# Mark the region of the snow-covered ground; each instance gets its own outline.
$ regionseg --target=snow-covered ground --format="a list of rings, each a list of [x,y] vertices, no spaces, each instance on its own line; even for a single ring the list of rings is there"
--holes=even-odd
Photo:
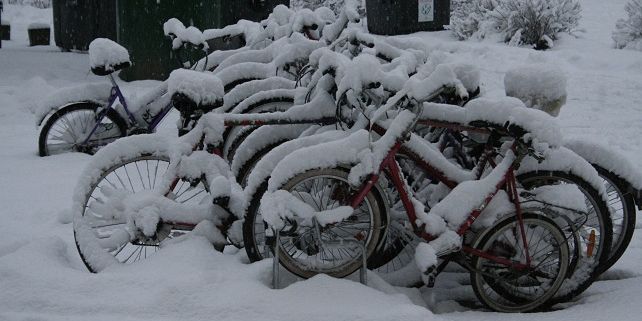
[[[194,238],[168,247],[143,263],[110,270],[95,276],[86,271],[76,252],[68,210],[78,174],[91,157],[80,153],[41,158],[36,155],[38,130],[34,127],[33,102],[60,87],[104,80],[89,73],[87,54],[61,53],[54,47],[26,47],[26,28],[28,20],[50,21],[50,11],[20,10],[7,5],[3,17],[17,22],[12,31],[13,41],[4,42],[0,54],[0,216],[0,320],[304,320],[507,320],[526,319],[549,320],[640,320],[642,310],[642,234],[638,231],[624,257],[583,295],[553,312],[517,315],[493,313],[467,307],[476,301],[464,274],[454,274],[438,279],[436,289],[395,289],[371,274],[369,288],[350,280],[338,280],[323,276],[292,284],[281,290],[271,290],[271,262],[248,264],[244,252],[220,254],[203,240]],[[566,134],[604,143],[621,151],[637,165],[642,154],[642,80],[642,52],[612,50],[610,35],[617,18],[622,17],[625,0],[583,0],[584,16],[582,23],[587,32],[578,38],[564,37],[552,51],[542,52],[496,44],[454,41],[447,32],[416,34],[428,42],[448,51],[453,59],[476,64],[481,68],[485,95],[502,95],[503,75],[512,66],[537,62],[553,63],[568,76],[568,102],[559,115]],[[142,92],[156,83],[144,81],[125,85],[129,92]],[[167,121],[162,131],[172,135],[172,121]]]

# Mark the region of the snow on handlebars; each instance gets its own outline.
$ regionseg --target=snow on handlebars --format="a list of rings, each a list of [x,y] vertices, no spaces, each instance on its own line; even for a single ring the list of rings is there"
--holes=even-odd
[[[176,50],[182,47],[186,42],[202,49],[207,49],[208,45],[202,32],[197,28],[193,26],[187,27],[179,20],[175,18],[168,19],[168,21],[164,23],[163,28],[165,35],[172,38],[172,48]]]

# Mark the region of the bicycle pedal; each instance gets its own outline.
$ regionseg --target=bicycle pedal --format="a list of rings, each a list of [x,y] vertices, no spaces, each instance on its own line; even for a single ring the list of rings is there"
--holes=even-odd
[[[426,287],[430,288],[434,288],[436,277],[433,275],[429,275],[427,278]]]
[[[213,199],[213,204],[218,205],[225,208],[228,206],[230,199],[230,197],[228,196],[220,196],[222,197],[217,197]]]
[[[426,287],[430,288],[434,287],[438,269],[437,270],[437,266],[431,266],[423,273],[424,275],[422,278]]]

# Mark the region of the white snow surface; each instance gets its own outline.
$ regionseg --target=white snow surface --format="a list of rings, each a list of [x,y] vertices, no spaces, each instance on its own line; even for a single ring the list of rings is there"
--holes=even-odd
[[[30,24],[29,23],[28,30],[43,29],[49,29],[51,24],[39,22],[35,22]]]
[[[317,145],[317,144],[327,142],[346,137],[348,133],[344,131],[328,131],[317,134],[301,137],[282,144],[277,147],[261,158],[248,178],[246,187],[244,191],[248,199],[253,196],[260,184],[261,184],[270,177],[274,169],[280,162],[284,158],[294,151],[301,149],[305,147]]]
[[[260,109],[268,105],[279,103],[281,103],[281,108],[290,107],[294,104],[291,101],[295,100],[296,95],[299,90],[305,90],[302,86],[297,89],[269,89],[257,92],[247,97],[241,102],[234,106],[235,107],[228,112],[233,113],[245,113],[249,112],[254,113],[253,109],[256,108]],[[271,77],[270,80],[274,80],[274,78],[281,78],[279,77]]]
[[[285,126],[279,125],[261,126],[250,134],[239,146],[232,161],[231,168],[232,172],[237,175],[242,166],[243,166],[258,152],[270,145],[280,142],[289,141],[298,137],[303,131],[311,126],[304,124],[302,125]]]
[[[368,131],[364,130],[359,130],[344,138],[299,149],[288,155],[280,161],[274,169],[268,183],[268,191],[273,192],[278,190],[290,179],[308,170],[320,168],[333,168],[342,165],[349,165],[359,163],[361,154],[369,147],[370,139]]]
[[[564,145],[568,148],[582,157],[592,164],[596,164],[613,173],[621,178],[625,178],[627,182],[631,183],[633,188],[640,190],[642,187],[642,168],[636,165],[628,159],[620,152],[614,149],[599,143],[585,140],[581,140],[577,138],[573,138],[565,140]]]
[[[459,184],[441,201],[431,208],[427,216],[435,215],[442,218],[447,222],[449,230],[457,230],[465,221],[473,210],[480,208],[486,198],[492,193],[496,192],[496,187],[504,178],[507,170],[515,158],[512,152],[508,152],[505,158],[486,176],[479,180],[467,181]]]
[[[421,102],[427,101],[436,93],[441,89],[446,86],[455,88],[459,97],[469,97],[466,88],[453,69],[454,66],[450,65],[440,64],[430,73],[428,77],[422,79],[420,74],[414,76],[407,82],[405,87],[407,88],[409,97],[413,98]]]
[[[171,18],[163,24],[163,31],[166,36],[171,36],[175,37],[172,44],[172,49],[176,50],[181,47],[185,43],[189,43],[198,46],[202,44],[206,50],[208,47],[203,34],[199,29],[193,26],[186,27],[181,21],[175,18]]]
[[[509,125],[516,125],[527,131],[531,135],[530,139],[553,146],[560,146],[562,139],[561,129],[557,120],[544,112],[524,107],[523,102],[518,99],[510,97],[503,97],[494,99],[484,98],[472,99],[466,106],[465,110],[467,123],[471,123],[475,121],[487,121],[500,126]]]
[[[234,36],[238,35],[243,34],[247,45],[251,45],[261,40],[260,36],[263,29],[260,24],[252,21],[244,20],[239,20],[236,24],[223,27],[219,29],[207,29],[203,31],[204,38],[207,40],[215,38],[230,36]]]
[[[250,96],[260,92],[276,89],[294,89],[295,85],[296,85],[294,81],[280,77],[273,77],[266,79],[254,80],[243,83],[235,87],[224,96],[224,104],[221,110],[224,111],[228,111],[236,106]]]
[[[276,230],[282,230],[285,226],[285,220],[297,220],[303,226],[314,226],[315,220],[322,228],[329,224],[338,223],[352,215],[354,209],[349,206],[341,206],[331,209],[320,211],[315,210],[312,206],[298,198],[289,192],[284,190],[278,190],[274,192],[268,192],[262,197],[260,208],[262,218],[270,227]]]
[[[38,132],[33,123],[35,102],[61,88],[105,81],[88,73],[88,55],[62,52],[51,46],[27,48],[26,26],[36,19],[51,21],[51,11],[12,5],[6,3],[2,18],[12,23],[12,41],[3,41],[0,53],[0,173],[5,187],[0,195],[2,223],[0,227],[0,286],[4,291],[0,295],[0,320],[22,320],[202,320],[206,319],[237,320],[263,319],[268,320],[507,320],[605,320],[637,321],[642,313],[642,274],[638,263],[642,260],[642,235],[637,228],[630,247],[619,262],[576,300],[547,313],[511,314],[491,313],[477,305],[466,274],[453,268],[439,275],[434,289],[407,289],[390,286],[371,272],[368,288],[351,279],[341,280],[320,276],[305,281],[283,280],[283,290],[270,290],[271,262],[248,264],[244,253],[226,249],[227,254],[216,253],[208,241],[200,237],[190,238],[162,249],[157,255],[136,265],[119,267],[94,276],[87,272],[76,251],[69,216],[73,190],[84,168],[94,157],[77,153],[38,158],[35,152]],[[553,50],[539,52],[487,42],[456,42],[448,32],[420,33],[411,36],[433,47],[444,49],[447,56],[457,62],[473,63],[481,69],[482,94],[491,97],[505,96],[504,73],[516,66],[537,62],[554,63],[567,75],[568,100],[557,119],[564,135],[597,143],[617,152],[637,170],[642,152],[642,143],[639,139],[642,119],[642,65],[639,52],[613,49],[611,35],[617,19],[624,17],[624,0],[583,0],[582,27],[587,30],[577,38],[564,36]],[[140,91],[156,86],[158,82],[144,81],[122,84],[125,91]],[[158,135],[176,136],[173,124],[169,122]],[[408,42],[409,37],[398,37],[396,43]]]
[[[37,107],[35,113],[36,125],[40,125],[49,114],[58,110],[62,107],[69,104],[81,102],[89,102],[101,105],[106,105],[111,91],[111,84],[104,82],[100,83],[93,83],[77,85],[60,89],[47,95],[40,100],[34,103]]]

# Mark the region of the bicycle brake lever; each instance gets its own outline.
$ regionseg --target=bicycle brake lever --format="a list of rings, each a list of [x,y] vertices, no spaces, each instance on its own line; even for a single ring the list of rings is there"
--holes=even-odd
[[[527,150],[529,151],[529,155],[538,161],[538,163],[542,163],[545,159],[545,158],[544,154],[540,152],[535,150],[535,149],[531,147]]]

